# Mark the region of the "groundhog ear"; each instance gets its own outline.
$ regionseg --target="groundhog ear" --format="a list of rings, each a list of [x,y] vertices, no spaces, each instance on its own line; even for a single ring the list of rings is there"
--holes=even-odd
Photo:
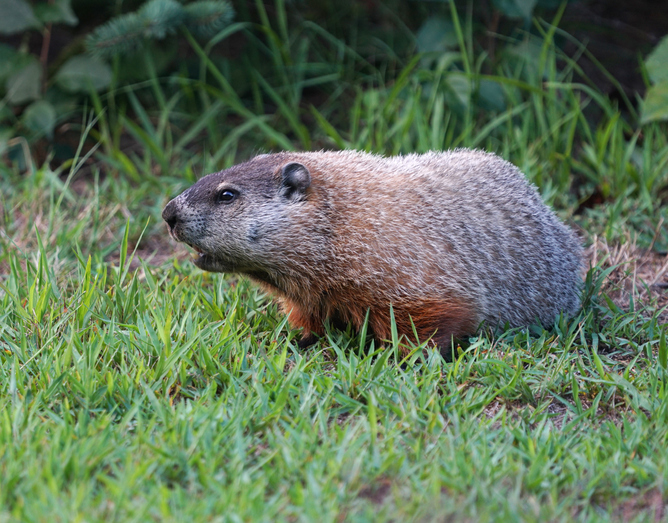
[[[291,162],[282,167],[281,172],[283,185],[286,189],[285,196],[291,198],[299,197],[303,195],[311,184],[311,177],[307,168],[302,164],[295,162]]]

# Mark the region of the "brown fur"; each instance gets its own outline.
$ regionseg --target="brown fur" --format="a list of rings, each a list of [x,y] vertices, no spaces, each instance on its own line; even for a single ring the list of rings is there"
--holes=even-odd
[[[173,237],[204,253],[194,262],[204,270],[245,273],[279,298],[292,326],[303,329],[302,347],[323,334],[325,321],[362,328],[368,313],[369,328],[380,341],[392,338],[391,308],[399,335],[413,341],[431,339],[431,343],[447,350],[452,338],[474,333],[483,321],[491,324],[526,325],[538,319],[549,324],[560,312],[573,313],[579,305],[578,294],[581,278],[581,248],[576,237],[560,223],[516,168],[495,156],[476,151],[458,151],[386,158],[356,152],[287,153],[264,155],[220,173],[209,175],[167,205],[163,213]]]
[[[326,319],[332,319],[336,324],[343,325],[351,323],[357,331],[361,329],[368,316],[368,323],[371,331],[379,341],[392,340],[391,328],[393,315],[398,335],[414,342],[431,339],[433,344],[447,350],[450,346],[452,337],[456,338],[475,331],[477,327],[475,311],[470,304],[458,300],[424,301],[403,304],[398,303],[391,308],[365,302],[361,296],[357,296],[355,301],[341,300],[339,296],[329,295],[325,305],[326,309],[322,314],[314,314],[309,312],[290,300],[283,300],[282,307],[287,314],[291,325],[303,329],[304,335],[308,343],[314,339],[309,333],[319,336],[324,334],[323,324]],[[415,331],[418,336],[416,340]]]

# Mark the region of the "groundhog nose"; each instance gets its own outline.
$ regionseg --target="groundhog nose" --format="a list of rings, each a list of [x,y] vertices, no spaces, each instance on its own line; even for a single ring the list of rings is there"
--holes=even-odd
[[[167,223],[170,230],[173,230],[178,221],[176,206],[173,200],[163,209],[162,216],[163,220]]]

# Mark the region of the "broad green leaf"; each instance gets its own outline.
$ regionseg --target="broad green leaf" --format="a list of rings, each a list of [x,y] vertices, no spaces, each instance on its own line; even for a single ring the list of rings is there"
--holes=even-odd
[[[520,43],[513,46],[509,46],[503,51],[504,57],[513,63],[518,60],[522,62],[524,67],[528,74],[532,75],[539,72],[538,69],[540,62],[542,47],[542,41],[537,38],[529,36]],[[539,73],[545,76],[546,72],[545,69]]]
[[[13,34],[21,32],[27,29],[40,27],[40,22],[35,16],[29,3],[24,0],[0,0],[0,34]]]
[[[458,103],[464,107],[468,107],[470,101],[471,91],[471,83],[468,77],[460,73],[452,73],[447,76],[446,82]]]
[[[18,71],[20,59],[23,55],[10,46],[4,44],[0,44],[0,82],[4,83],[9,76]]]
[[[663,121],[668,120],[668,80],[664,80],[650,87],[647,91],[643,105],[641,123],[644,124],[653,121]]]
[[[666,35],[650,54],[647,59],[645,64],[652,82],[657,83],[668,79],[668,37]]]
[[[522,18],[526,20],[530,20],[537,0],[493,0],[492,3],[503,15],[509,18]]]
[[[478,92],[479,103],[484,109],[498,111],[500,112],[506,110],[506,105],[504,92],[498,82],[484,79],[480,81]]]
[[[56,83],[63,89],[69,92],[87,92],[92,88],[99,91],[109,86],[112,78],[112,72],[110,67],[102,61],[94,57],[83,55],[70,58],[58,71],[55,77]]]
[[[76,25],[79,22],[71,7],[71,0],[56,0],[54,3],[40,2],[35,5],[34,10],[35,16],[43,23],[63,23],[72,26]]]
[[[9,145],[9,140],[15,135],[15,131],[12,127],[8,127],[0,126],[0,155],[5,153]]]
[[[457,47],[458,43],[454,26],[451,21],[441,17],[434,17],[427,20],[419,30],[416,37],[418,49],[420,53],[444,52],[448,49]]]
[[[46,136],[51,139],[53,136],[53,132],[56,121],[56,111],[52,104],[45,100],[38,100],[27,107],[22,116],[22,121],[25,127],[31,131],[41,136]]]
[[[6,82],[6,95],[10,104],[15,105],[19,105],[40,97],[40,93],[42,74],[42,68],[40,63],[34,58],[23,68],[8,78]]]
[[[54,108],[59,117],[66,117],[81,110],[81,108],[78,102],[78,96],[72,93],[68,93],[59,88],[56,84],[49,87],[43,97],[43,99],[49,102]]]

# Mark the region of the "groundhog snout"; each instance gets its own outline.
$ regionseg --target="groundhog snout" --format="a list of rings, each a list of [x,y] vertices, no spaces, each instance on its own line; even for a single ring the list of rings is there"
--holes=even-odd
[[[177,205],[175,204],[175,200],[171,200],[164,209],[162,213],[162,218],[168,224],[170,235],[174,236],[175,229],[179,221],[179,217]]]

